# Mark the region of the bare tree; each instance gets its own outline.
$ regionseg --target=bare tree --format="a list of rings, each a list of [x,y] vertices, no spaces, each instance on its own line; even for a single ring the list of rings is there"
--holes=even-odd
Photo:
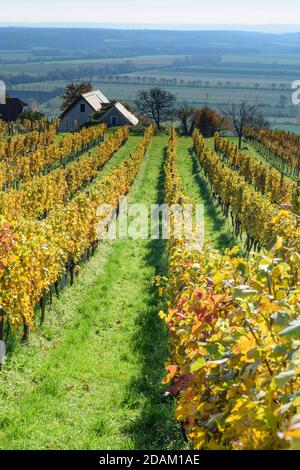
[[[171,119],[174,113],[173,105],[174,105],[176,99],[175,95],[168,92],[159,88],[153,88],[151,89],[138,91],[137,96],[136,104],[140,112],[141,112],[147,117],[154,121],[157,126],[158,130],[161,131],[161,122]]]
[[[258,131],[264,128],[270,128],[270,122],[266,119],[261,114],[257,114],[254,118],[250,120],[249,127],[250,128],[254,129],[257,131]]]
[[[256,105],[250,105],[245,102],[240,103],[242,104],[233,104],[227,109],[222,111],[222,113],[232,129],[237,135],[239,140],[239,149],[243,148],[242,147],[242,140],[245,134],[246,129],[252,126],[255,121],[259,118],[259,116]]]

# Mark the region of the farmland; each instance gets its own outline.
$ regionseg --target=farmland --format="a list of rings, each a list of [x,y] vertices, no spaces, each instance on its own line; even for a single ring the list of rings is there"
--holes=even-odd
[[[132,42],[135,36],[139,38],[138,32],[129,32],[129,37],[115,31],[102,33],[98,42],[93,42],[86,45],[77,45],[78,39],[74,40],[74,49],[53,49],[52,32],[50,37],[47,30],[36,32],[30,30],[31,44],[43,37],[44,47],[36,48],[0,50],[1,74],[8,84],[9,92],[35,105],[49,116],[56,116],[59,112],[60,102],[59,98],[65,85],[71,81],[91,80],[111,99],[121,99],[134,106],[137,90],[154,86],[159,86],[167,89],[176,94],[178,105],[188,103],[197,106],[208,105],[217,109],[223,108],[230,102],[237,102],[244,100],[257,103],[265,117],[269,119],[272,126],[297,132],[299,120],[299,108],[291,103],[291,83],[299,78],[299,56],[296,51],[297,41],[282,35],[282,45],[278,44],[273,35],[265,35],[241,33],[240,44],[235,41],[236,33],[224,33],[223,42],[217,42],[221,33],[208,32],[204,35],[206,42],[200,43],[201,33],[191,32],[185,35],[185,43],[181,42],[182,32],[158,32],[154,40],[153,33],[148,31],[141,41],[140,48],[148,54],[140,54],[137,48]],[[171,54],[168,48],[168,37],[177,39]],[[57,35],[61,38],[73,37],[74,31],[62,32]],[[88,34],[92,37],[97,32],[90,30]]]
[[[298,79],[300,35],[266,35],[234,32],[79,30],[64,31],[54,28],[0,29],[0,68],[10,94],[24,99],[53,119],[19,120],[13,125],[0,121],[0,450],[127,450],[162,451],[223,450],[300,450],[299,424],[300,348],[300,162],[299,107],[291,103],[291,82]],[[242,100],[256,104],[262,116],[272,123],[268,128],[247,104],[239,109],[252,113],[239,138],[231,134],[229,123],[211,109],[189,110],[189,119],[180,126],[174,118],[173,97],[159,125],[153,115],[133,127],[111,127],[95,120],[70,133],[59,133],[60,96],[67,82],[90,80],[110,98],[128,102],[134,110],[136,91],[156,86],[176,94],[176,104],[207,105],[217,110]]]
[[[104,143],[96,140],[105,131],[101,127],[73,134],[73,142],[66,136],[56,139],[55,127],[27,140],[41,152],[42,145],[77,146],[67,161],[57,154],[55,167],[45,162],[43,175],[27,175],[26,181],[5,192],[5,205],[13,204],[14,192],[18,196],[19,212],[1,210],[10,224],[2,220],[1,237],[11,246],[8,258],[5,249],[1,255],[1,301],[8,352],[5,365],[1,371],[1,395],[0,432],[2,449],[151,449],[288,448],[290,441],[283,438],[293,433],[287,429],[296,405],[293,391],[298,385],[299,375],[289,352],[298,340],[292,326],[297,314],[293,305],[294,296],[298,295],[298,275],[293,263],[299,232],[295,227],[295,215],[279,208],[278,203],[297,199],[297,189],[292,178],[281,180],[252,144],[244,141],[250,160],[246,167],[225,140],[203,139],[196,130],[193,137],[179,137],[173,128],[169,132],[153,134],[152,128],[146,129],[144,136],[125,129],[105,132]],[[186,249],[184,240],[142,239],[115,239],[98,241],[93,228],[96,204],[103,200],[110,200],[117,207],[116,195],[127,194],[129,202],[145,205],[189,201],[204,205],[205,247],[201,252]],[[211,412],[222,416],[218,429],[212,420],[204,428],[194,424],[194,418],[205,416],[210,406],[201,389],[203,379],[216,388],[218,401]],[[288,139],[286,135],[270,133],[270,138],[293,165],[292,150],[297,138],[290,137],[290,152],[279,146]],[[256,320],[254,338],[244,309],[246,305],[260,312]],[[236,388],[251,387],[251,393],[243,397],[243,409],[235,411],[241,402],[240,393],[232,394],[233,380]],[[206,312],[207,299],[201,299],[208,281],[211,286],[207,291],[213,306]],[[62,195],[63,180],[51,191],[57,174],[66,179],[67,187]],[[38,186],[40,179],[43,187],[48,180],[45,196],[40,188],[36,196],[32,181]],[[261,163],[267,172],[263,180],[254,172]],[[244,380],[245,369],[255,366],[255,371],[248,382]],[[208,339],[213,334],[220,338],[219,348],[214,348]],[[216,373],[225,379],[222,389],[213,381]],[[210,316],[194,318],[193,301],[196,309]],[[269,262],[269,276],[256,263]],[[188,369],[192,380],[189,384],[181,377]],[[269,324],[265,314],[271,310],[275,324]],[[288,386],[283,378],[288,360],[289,366]],[[199,401],[199,411],[192,407],[191,396]],[[276,313],[283,308],[286,315],[278,321]],[[179,423],[183,424],[188,441],[183,438]],[[224,353],[229,342],[233,356]],[[164,392],[174,378],[174,383],[165,397]],[[231,399],[223,401],[223,388]],[[202,348],[190,348],[200,340]],[[265,399],[272,392],[277,400]],[[280,349],[280,354],[273,350],[274,342]],[[250,424],[244,427],[245,412]],[[270,304],[270,284],[274,289]],[[280,439],[277,434],[278,427],[283,431]],[[174,316],[179,307],[184,313]],[[227,435],[233,436],[229,447]],[[41,168],[31,166],[33,173]],[[21,178],[17,172],[11,179]],[[65,235],[58,238],[56,230]],[[42,252],[46,243],[47,256]],[[214,146],[219,153],[210,152]],[[167,327],[173,331],[170,338]]]

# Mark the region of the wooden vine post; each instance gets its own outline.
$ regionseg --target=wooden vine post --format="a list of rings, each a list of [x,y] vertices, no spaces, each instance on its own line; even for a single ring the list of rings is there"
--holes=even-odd
[[[23,342],[27,342],[29,340],[30,332],[30,327],[25,321],[24,319],[23,326],[23,331],[22,340]]]
[[[46,309],[46,293],[43,293],[43,295],[40,300],[41,315],[40,322],[42,326],[45,321]]]

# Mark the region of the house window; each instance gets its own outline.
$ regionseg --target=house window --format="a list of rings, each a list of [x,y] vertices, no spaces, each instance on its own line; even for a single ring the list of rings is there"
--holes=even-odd
[[[117,126],[118,118],[117,116],[112,116],[111,119],[111,125],[113,126]]]
[[[81,103],[80,106],[80,112],[83,113],[84,113],[86,109],[85,108],[85,103]]]

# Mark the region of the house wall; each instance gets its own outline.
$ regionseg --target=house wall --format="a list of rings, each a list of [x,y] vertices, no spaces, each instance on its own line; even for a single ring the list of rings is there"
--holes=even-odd
[[[114,107],[108,111],[103,117],[103,118],[99,121],[105,123],[110,127],[118,126],[131,125],[131,124],[128,120],[119,110]],[[117,117],[117,123],[113,125],[112,119],[113,117]]]
[[[96,111],[92,108],[83,98],[77,102],[72,108],[68,110],[61,121],[59,130],[60,132],[77,131],[83,123],[84,124],[90,118],[88,117]],[[85,112],[81,112],[81,104],[85,104]]]
[[[0,104],[0,119],[5,121],[6,122],[12,122],[17,120],[19,116],[23,111],[23,109],[26,107],[21,104],[22,103],[14,102],[10,100],[11,101],[7,101],[7,104]]]

